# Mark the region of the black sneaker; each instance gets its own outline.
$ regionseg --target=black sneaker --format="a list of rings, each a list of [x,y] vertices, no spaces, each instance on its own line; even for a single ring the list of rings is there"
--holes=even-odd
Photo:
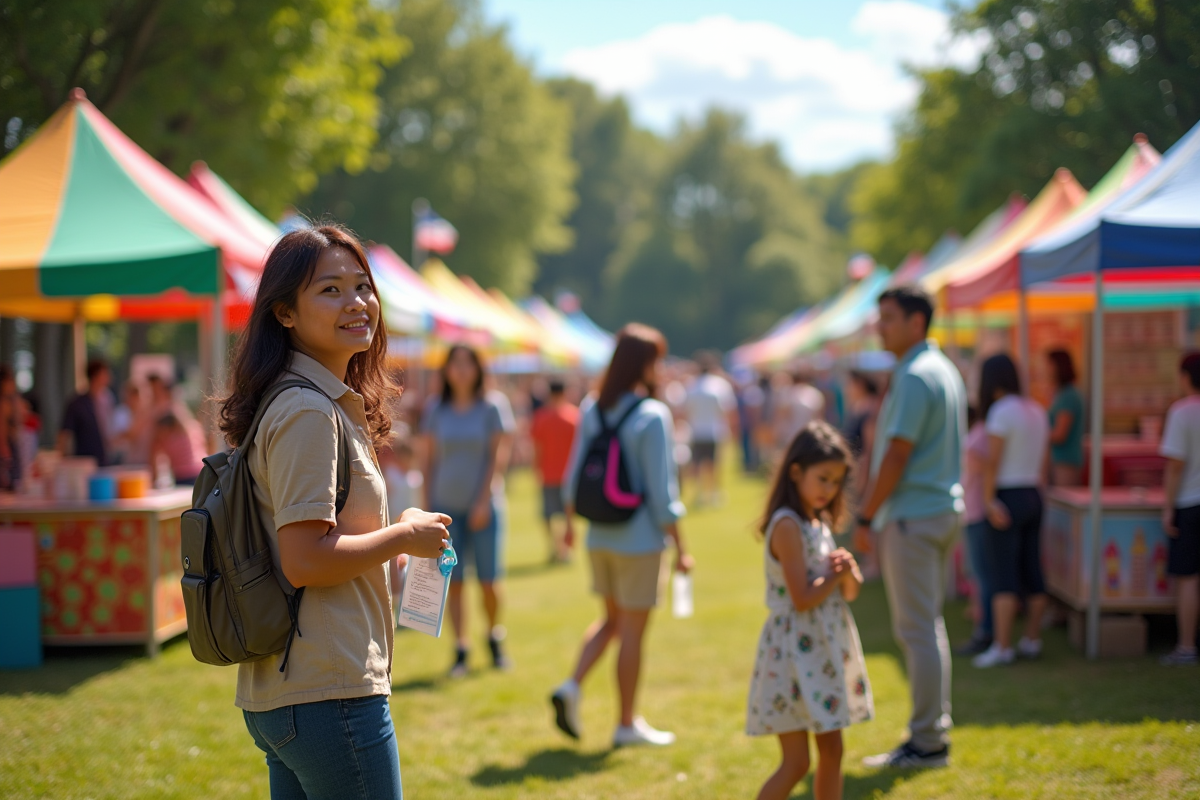
[[[512,664],[504,650],[502,644],[505,634],[504,629],[499,627],[489,637],[488,642],[492,657],[493,667],[498,670],[505,671],[511,669]]]
[[[463,678],[468,675],[468,650],[461,648],[457,648],[455,661],[449,673],[449,677],[453,679]]]
[[[977,633],[972,635],[971,639],[953,650],[954,655],[961,656],[972,656],[980,654],[986,651],[991,645],[993,641],[991,637],[986,637]]]
[[[906,742],[893,751],[869,757],[863,759],[864,766],[877,768],[881,767],[897,769],[920,769],[943,768],[949,765],[949,746],[947,745],[936,751],[922,751]]]

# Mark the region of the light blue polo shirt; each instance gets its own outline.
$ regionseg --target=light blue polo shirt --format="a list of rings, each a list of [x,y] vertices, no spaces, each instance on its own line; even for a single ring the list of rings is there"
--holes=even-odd
[[[958,370],[932,340],[914,346],[898,362],[893,372],[889,389],[881,408],[872,456],[872,474],[876,475],[892,438],[913,443],[913,451],[900,481],[873,519],[877,531],[893,519],[923,519],[964,510],[961,474],[966,423],[966,390]]]

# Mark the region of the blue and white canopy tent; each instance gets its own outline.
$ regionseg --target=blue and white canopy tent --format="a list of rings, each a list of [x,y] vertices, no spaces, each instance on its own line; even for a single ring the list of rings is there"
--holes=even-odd
[[[1021,288],[1068,276],[1082,274],[1095,274],[1095,300],[1092,331],[1093,363],[1103,363],[1104,274],[1136,270],[1169,276],[1171,272],[1200,266],[1200,125],[1196,126],[1163,155],[1162,162],[1144,177],[1097,213],[1084,215],[1033,242],[1019,254]],[[1099,593],[1101,560],[1100,556],[1103,412],[1103,370],[1091,370],[1091,388],[1090,539],[1091,543],[1090,586],[1087,620],[1087,652],[1090,659],[1098,655],[1100,612]]]

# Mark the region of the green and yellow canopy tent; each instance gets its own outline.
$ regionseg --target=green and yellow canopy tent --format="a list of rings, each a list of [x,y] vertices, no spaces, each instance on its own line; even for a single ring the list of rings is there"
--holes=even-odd
[[[142,150],[104,116],[76,88],[69,99],[38,131],[0,164],[0,315],[59,322],[201,318],[209,316],[215,328],[224,328],[231,311],[257,277],[268,248],[233,224],[216,206]],[[215,315],[212,310],[219,297],[225,313]]]

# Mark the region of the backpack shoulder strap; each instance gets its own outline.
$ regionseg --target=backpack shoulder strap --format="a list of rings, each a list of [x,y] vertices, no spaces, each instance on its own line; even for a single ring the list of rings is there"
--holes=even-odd
[[[638,397],[619,419],[614,427],[614,430],[619,430],[622,426],[642,403],[647,398],[643,397]]]
[[[598,418],[600,426],[600,435],[604,435],[610,433],[611,431],[610,427],[607,422],[604,411],[597,402],[594,409]]]
[[[348,438],[340,415],[335,406],[334,415],[338,441],[337,476],[335,498],[335,513],[340,515],[348,499],[350,480],[350,459]],[[240,449],[244,453],[253,441],[266,410],[275,399],[286,390],[293,388],[308,388],[318,391],[333,403],[332,399],[311,381],[302,378],[284,380],[273,385],[265,392],[250,426],[243,438]]]
[[[610,426],[607,421],[605,413],[597,403],[595,407],[601,426],[601,434],[612,434],[619,430],[621,427],[646,398],[642,397],[637,397],[633,403],[622,415],[618,420],[615,425]]]

